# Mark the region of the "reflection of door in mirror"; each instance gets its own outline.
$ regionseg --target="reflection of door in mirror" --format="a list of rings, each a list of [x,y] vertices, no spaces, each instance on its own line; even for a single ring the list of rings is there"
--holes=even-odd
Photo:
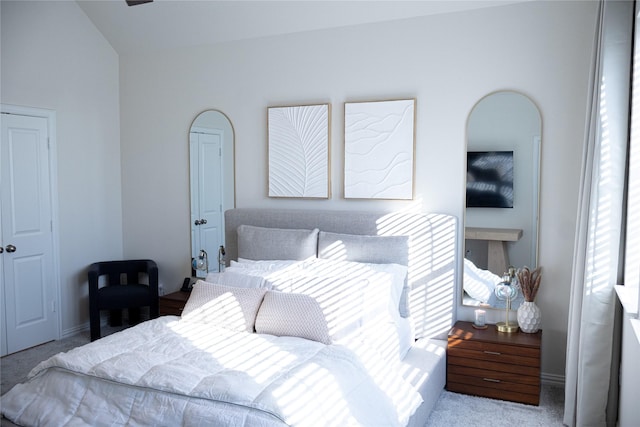
[[[196,270],[196,277],[205,277],[208,271],[213,271],[218,271],[222,267],[217,263],[219,248],[224,245],[224,221],[223,212],[227,209],[234,207],[235,202],[233,170],[233,130],[226,116],[217,111],[204,111],[194,121],[189,132],[191,213],[190,217],[191,229],[191,259],[200,256],[202,250],[206,251],[208,260],[208,270],[206,271]]]
[[[525,266],[536,267],[537,262],[541,121],[539,110],[529,98],[516,92],[504,91],[491,94],[481,99],[471,111],[467,124],[467,192],[481,188],[489,189],[493,187],[512,188],[509,203],[493,204],[488,196],[486,203],[474,199],[474,207],[469,203],[465,210],[465,254],[463,284],[463,304],[497,308],[505,308],[505,302],[495,297],[494,289],[510,265],[519,268]],[[502,176],[498,182],[473,183],[469,172],[477,172],[478,168],[486,170],[486,175]],[[511,306],[515,310],[523,299],[520,292]]]

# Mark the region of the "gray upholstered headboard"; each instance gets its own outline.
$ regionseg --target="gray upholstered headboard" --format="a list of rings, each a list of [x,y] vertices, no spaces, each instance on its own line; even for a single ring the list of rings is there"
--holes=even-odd
[[[396,213],[318,210],[263,209],[240,208],[225,211],[225,245],[227,262],[237,259],[238,251],[237,227],[244,224],[262,227],[293,229],[310,229],[317,228],[321,231],[359,235],[409,235],[409,249],[408,278],[411,289],[409,306],[416,331],[416,337],[434,337],[445,338],[453,323],[456,304],[457,226],[456,217],[444,214]]]

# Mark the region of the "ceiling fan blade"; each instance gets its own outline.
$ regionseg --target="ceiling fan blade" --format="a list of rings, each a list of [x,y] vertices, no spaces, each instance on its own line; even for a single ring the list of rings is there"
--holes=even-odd
[[[148,3],[153,2],[153,0],[126,0],[126,2],[128,6],[133,6]]]

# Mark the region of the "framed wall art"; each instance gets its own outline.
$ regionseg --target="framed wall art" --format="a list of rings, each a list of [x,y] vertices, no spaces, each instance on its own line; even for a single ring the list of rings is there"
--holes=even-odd
[[[345,103],[345,139],[344,192],[345,198],[372,199],[400,199],[409,200],[413,199],[414,156],[415,146],[415,99],[400,100]]]
[[[330,104],[275,107],[268,107],[268,197],[311,198],[330,198],[329,167]]]

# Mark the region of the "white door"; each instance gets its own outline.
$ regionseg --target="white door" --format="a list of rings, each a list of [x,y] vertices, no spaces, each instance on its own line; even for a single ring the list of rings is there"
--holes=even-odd
[[[213,133],[190,132],[191,172],[191,188],[193,193],[191,200],[192,257],[197,257],[201,248],[207,252],[209,259],[209,271],[218,271],[218,264],[217,259],[219,247],[223,244],[222,233],[223,226],[222,205],[222,153],[221,148],[222,132],[209,131]],[[203,272],[196,272],[200,276],[205,276]]]
[[[4,251],[0,254],[2,278],[3,327],[2,354],[12,353],[58,338],[58,320],[56,316],[57,295],[53,251],[53,224],[51,199],[48,124],[47,118],[26,116],[2,113],[1,119],[0,180],[1,184],[0,207],[0,244]]]

